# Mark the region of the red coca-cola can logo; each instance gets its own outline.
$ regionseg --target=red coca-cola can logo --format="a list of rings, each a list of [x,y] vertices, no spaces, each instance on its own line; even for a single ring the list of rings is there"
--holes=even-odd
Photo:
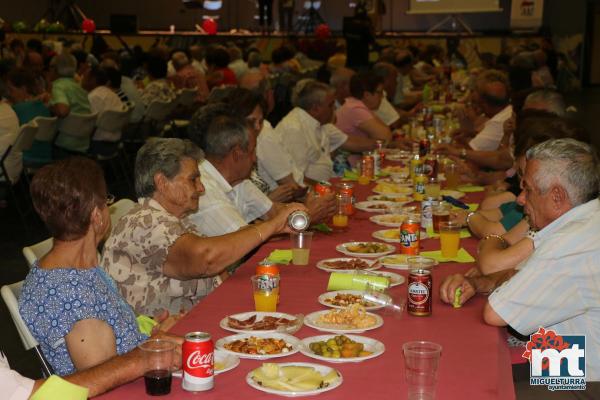
[[[192,332],[185,335],[185,341],[182,347],[182,365],[184,373],[182,384],[183,389],[190,391],[202,391],[211,389],[214,385],[214,344],[209,333],[202,332]]]

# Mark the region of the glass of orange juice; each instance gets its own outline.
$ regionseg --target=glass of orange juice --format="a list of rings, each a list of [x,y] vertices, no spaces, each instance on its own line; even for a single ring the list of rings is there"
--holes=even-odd
[[[440,234],[441,250],[442,257],[447,258],[451,258],[456,257],[459,249],[460,243],[460,234],[461,226],[453,222],[450,221],[446,222],[440,222],[439,225]]]
[[[255,311],[275,312],[277,307],[277,302],[279,294],[279,276],[265,275],[256,275],[251,277],[255,307]]]
[[[446,178],[446,189],[454,189],[458,187],[460,183],[460,173],[458,165],[454,163],[446,164],[444,173]]]

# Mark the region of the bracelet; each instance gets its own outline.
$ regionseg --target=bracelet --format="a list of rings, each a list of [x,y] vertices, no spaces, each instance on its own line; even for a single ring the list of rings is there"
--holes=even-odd
[[[475,216],[476,212],[472,211],[468,213],[466,217],[466,227],[469,228],[470,228],[470,219],[474,214]]]
[[[493,238],[498,240],[503,244],[504,248],[510,247],[507,241],[501,236],[496,234],[488,234],[481,239],[481,243],[482,242],[491,238]]]
[[[263,235],[262,234],[256,225],[252,224],[253,225],[249,225],[253,228],[254,228],[258,235],[261,243],[264,241]]]

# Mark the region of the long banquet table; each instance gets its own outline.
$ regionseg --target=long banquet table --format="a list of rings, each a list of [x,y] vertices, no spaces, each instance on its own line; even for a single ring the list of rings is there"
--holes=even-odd
[[[385,316],[383,327],[361,334],[382,341],[386,347],[384,355],[359,363],[325,363],[338,369],[343,377],[343,385],[320,395],[321,399],[406,399],[402,343],[414,340],[435,341],[443,346],[438,376],[437,399],[515,399],[510,357],[503,330],[486,325],[481,318],[485,297],[477,296],[462,307],[457,309],[442,303],[439,298],[439,286],[443,278],[453,273],[464,272],[475,264],[440,263],[433,271],[433,314],[428,317],[414,317],[405,312],[400,320]],[[325,291],[330,274],[315,267],[316,262],[322,259],[341,256],[334,248],[339,243],[355,240],[372,240],[371,233],[382,228],[368,220],[370,213],[359,211],[351,218],[348,232],[327,234],[317,233],[314,237],[308,266],[281,266],[281,298],[278,311],[294,314],[308,314],[325,308],[318,303],[317,297]],[[250,280],[257,264],[274,250],[288,248],[288,240],[267,242],[231,277],[195,307],[173,328],[172,332],[181,335],[191,331],[205,331],[210,333],[215,341],[232,333],[219,328],[219,321],[227,315],[254,310],[254,306]],[[262,361],[242,359],[238,367],[215,377],[215,389],[199,393],[205,399],[231,399],[235,398],[264,399],[275,396],[252,389],[245,381],[247,373],[260,366]],[[143,378],[104,394],[101,399],[128,399],[153,398],[145,394]],[[177,399],[192,398],[194,394],[181,390],[181,380],[174,378],[170,398]],[[275,359],[275,362],[320,362],[298,353],[287,357]],[[439,250],[439,239],[426,239],[421,242],[421,250]],[[294,336],[301,338],[323,334],[304,325]],[[354,186],[358,200],[363,200],[370,194],[372,186]],[[474,256],[476,251],[476,239],[461,239],[461,245]],[[391,294],[406,297],[406,283],[391,289]],[[481,199],[481,194],[471,193],[461,200],[475,202]],[[395,271],[406,277],[408,271]]]

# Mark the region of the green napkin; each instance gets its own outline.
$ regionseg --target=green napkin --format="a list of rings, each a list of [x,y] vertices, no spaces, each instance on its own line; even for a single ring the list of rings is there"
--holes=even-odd
[[[311,226],[311,228],[317,231],[325,233],[329,233],[333,232],[332,228],[330,228],[327,224],[323,223],[322,223],[315,225]]]
[[[458,190],[465,193],[477,192],[481,192],[485,190],[486,189],[482,186],[470,185],[464,185],[457,188],[457,190]]]
[[[151,336],[152,330],[158,323],[155,320],[148,316],[144,315],[138,315],[136,319],[138,326],[140,332],[146,335]]]
[[[473,212],[477,210],[479,206],[479,204],[475,203],[467,203],[468,208],[469,206],[469,211],[473,211]],[[455,210],[461,210],[462,208],[454,206],[452,206],[452,209]]]
[[[329,280],[327,289],[328,291],[341,290],[365,290],[368,284],[369,284],[377,288],[385,289],[389,287],[390,281],[388,277],[378,276],[356,273],[352,273],[332,272]]]
[[[358,172],[357,172],[353,170],[345,170],[344,173],[343,179],[346,180],[350,180],[354,181],[358,180],[359,177]]]
[[[441,250],[433,251],[421,252],[420,255],[421,256],[433,258],[439,262],[448,262],[471,263],[476,261],[464,248],[460,248],[458,252],[456,257],[450,259],[442,257]]]
[[[431,226],[426,229],[427,234],[429,238],[439,238],[439,234],[434,232],[432,227]],[[471,234],[468,229],[462,229],[460,232],[460,238],[467,238],[471,237]]]
[[[279,249],[272,251],[268,257],[267,258],[268,261],[279,264],[286,264],[286,265],[290,263],[292,259],[292,250],[290,249],[280,250],[282,249]]]
[[[71,383],[55,375],[51,375],[46,381],[35,393],[31,398],[31,400],[86,400],[88,397],[88,389]]]

